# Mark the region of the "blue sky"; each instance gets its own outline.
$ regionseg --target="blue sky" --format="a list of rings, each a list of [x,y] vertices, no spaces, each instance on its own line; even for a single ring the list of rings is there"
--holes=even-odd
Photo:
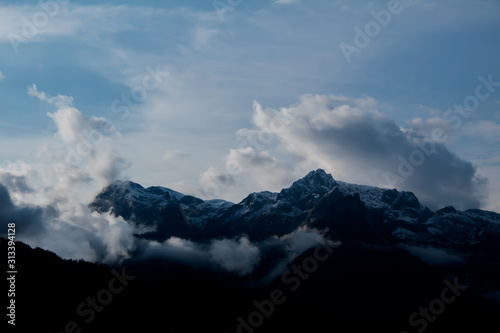
[[[356,47],[356,26],[364,31],[375,20],[372,13],[388,12],[389,1],[277,1],[221,0],[225,7],[217,11],[212,1],[88,1],[46,2],[49,13],[36,1],[0,1],[0,172],[45,182],[30,187],[44,190],[62,179],[48,174],[53,163],[67,163],[67,146],[76,151],[85,135],[76,139],[64,134],[71,130],[96,130],[105,117],[115,129],[105,135],[105,144],[91,147],[92,157],[113,155],[115,159],[90,161],[90,157],[76,167],[71,165],[64,180],[74,187],[78,179],[101,185],[115,178],[128,178],[145,186],[161,185],[202,197],[220,197],[239,202],[249,191],[278,190],[315,168],[324,168],[338,180],[414,191],[424,203],[435,209],[451,203],[461,208],[480,208],[500,211],[500,87],[481,88],[481,92],[490,94],[473,110],[464,111],[457,126],[445,112],[474,94],[481,78],[500,83],[499,1],[438,1],[416,0],[402,3],[385,27],[379,24],[369,43],[347,59],[342,52],[342,42]],[[437,128],[445,130],[448,136],[409,176],[399,173],[400,155],[407,160],[419,143],[432,142],[432,131]],[[114,106],[125,106],[122,96],[143,91],[147,96],[137,95],[139,102],[127,106],[129,113],[124,119]],[[160,82],[148,80],[154,89],[143,89],[149,70],[160,70]],[[283,128],[275,132],[270,124],[270,114],[285,119]],[[39,19],[37,32],[26,36],[26,20],[32,23],[34,17]],[[57,95],[72,97],[71,104],[50,98]],[[402,177],[388,185],[387,174]],[[13,34],[26,42],[15,46]],[[95,174],[103,176],[94,182]]]

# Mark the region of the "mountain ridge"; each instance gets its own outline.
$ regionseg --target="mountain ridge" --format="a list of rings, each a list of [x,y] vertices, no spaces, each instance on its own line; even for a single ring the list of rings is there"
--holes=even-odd
[[[130,181],[116,181],[103,190],[89,206],[93,210],[101,213],[110,212],[140,226],[158,229],[156,240],[163,240],[173,236],[199,240],[221,237],[233,237],[246,233],[251,239],[260,240],[274,235],[281,236],[290,232],[302,225],[307,225],[306,216],[323,200],[327,194],[335,190],[339,196],[357,195],[370,219],[379,218],[397,239],[410,244],[424,244],[436,242],[441,246],[478,244],[487,232],[500,234],[500,214],[477,209],[459,211],[452,207],[445,207],[434,212],[422,205],[412,192],[345,183],[336,180],[322,169],[316,169],[279,192],[264,191],[251,193],[237,204],[220,199],[204,200],[163,187],[155,186],[146,188]],[[470,228],[465,238],[460,236],[460,232],[465,232],[465,228]],[[337,204],[333,209],[340,209]],[[471,244],[466,244],[468,238]]]

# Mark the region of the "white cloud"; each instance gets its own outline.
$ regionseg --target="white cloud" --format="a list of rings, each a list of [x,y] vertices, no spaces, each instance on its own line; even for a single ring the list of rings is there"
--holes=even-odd
[[[5,78],[4,74],[0,71],[0,80],[1,82],[4,78],[5,80]]]
[[[459,209],[478,208],[483,198],[484,180],[479,178],[472,164],[459,158],[442,144],[430,141],[424,134],[428,129],[445,124],[435,119],[426,121],[414,120],[407,129],[401,128],[377,110],[375,101],[368,97],[351,99],[341,96],[307,95],[301,96],[300,103],[278,109],[263,109],[259,103],[254,103],[253,123],[257,129],[240,131],[239,133],[255,136],[255,141],[248,140],[246,147],[230,150],[225,162],[233,161],[241,170],[234,178],[234,184],[240,188],[244,177],[250,183],[274,185],[272,190],[278,190],[290,183],[269,182],[265,175],[269,175],[276,180],[285,175],[294,175],[298,178],[313,169],[322,168],[332,173],[335,178],[344,181],[383,187],[391,187],[395,185],[398,189],[413,191],[423,203],[434,209],[447,205],[453,205]],[[416,163],[408,172],[405,166],[401,167],[402,159]],[[387,182],[394,176],[399,177],[395,184]],[[286,160],[286,154],[293,155],[293,159]],[[232,187],[226,186],[219,189],[227,191]],[[388,171],[392,177],[387,179]]]
[[[39,246],[53,251],[64,258],[82,259],[104,262],[117,262],[127,257],[129,251],[133,249],[133,228],[120,218],[105,214],[101,215],[90,211],[87,205],[100,190],[112,180],[119,178],[125,164],[123,160],[115,153],[113,140],[119,136],[104,118],[88,117],[72,106],[73,98],[66,96],[51,97],[34,87],[29,89],[29,94],[54,106],[57,110],[47,115],[55,122],[57,132],[53,138],[40,145],[36,162],[25,163],[21,161],[0,166],[0,179],[8,190],[8,197],[3,198],[3,202],[10,202],[19,207],[38,207],[39,213],[36,223],[23,218],[24,210],[11,210],[17,215],[11,218],[17,221],[22,229],[24,224],[27,229],[34,228],[40,232],[34,233],[26,232],[19,235],[20,239],[34,246]]]
[[[329,240],[324,237],[318,230],[314,229],[310,229],[306,227],[301,227],[296,230],[290,233],[285,235],[278,238],[278,240],[284,243],[289,256],[288,261],[292,261],[298,256],[307,250],[320,244],[328,244],[333,247],[338,247],[342,244],[339,241],[335,242]]]
[[[496,161],[496,163],[493,162],[483,166],[478,166],[478,174],[488,179],[487,188],[487,200],[483,208],[483,209],[498,212],[500,212],[500,161]]]
[[[196,267],[209,267],[209,255],[206,250],[206,247],[188,240],[183,239],[176,237],[171,237],[163,242],[140,240],[138,246],[141,249],[136,259],[138,261],[161,258]]]
[[[211,259],[226,270],[241,275],[246,275],[251,273],[260,260],[260,253],[259,248],[250,242],[247,237],[241,237],[238,241],[226,239],[213,241],[210,248]]]
[[[405,130],[406,131],[414,131],[418,135],[422,135],[427,138],[432,140],[433,136],[433,132],[437,129],[440,131],[443,131],[443,137],[446,136],[446,141],[451,141],[454,137],[454,130],[452,124],[446,121],[441,117],[426,118],[428,119],[416,118],[412,119]]]

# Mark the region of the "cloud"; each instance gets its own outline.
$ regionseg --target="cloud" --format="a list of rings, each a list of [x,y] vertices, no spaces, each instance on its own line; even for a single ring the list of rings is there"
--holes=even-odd
[[[260,282],[267,283],[286,270],[286,266],[298,256],[305,251],[320,244],[328,244],[335,247],[339,246],[340,242],[332,242],[326,239],[316,230],[309,230],[305,228],[300,228],[288,234],[280,237],[271,237],[260,242],[253,243],[245,236],[235,239],[217,239],[207,242],[199,243],[176,237],[172,237],[163,242],[151,241],[143,239],[138,240],[135,253],[136,255],[132,260],[136,262],[146,262],[150,260],[163,259],[197,268],[212,270],[221,270],[235,275],[244,276],[254,273],[258,266],[261,276]],[[269,252],[273,253],[272,257],[279,253],[283,254],[278,262],[268,263],[262,262],[262,258],[267,256]]]
[[[100,117],[88,117],[72,106],[73,98],[69,96],[59,95],[51,98],[34,85],[28,89],[28,94],[57,108],[55,112],[46,114],[54,121],[57,128],[55,136],[61,145],[62,149],[51,149],[43,147],[44,153],[49,154],[52,161],[52,166],[58,177],[70,182],[86,179],[98,179],[104,185],[118,178],[126,166],[125,160],[118,156],[111,139],[121,137],[110,121]]]
[[[164,154],[163,159],[165,161],[170,161],[175,160],[188,158],[189,156],[189,154],[182,151],[176,150],[169,150]]]
[[[481,138],[493,142],[500,142],[500,124],[493,121],[483,120],[467,124],[464,128],[464,133],[471,137]]]
[[[478,173],[488,179],[487,186],[487,192],[488,200],[483,209],[500,212],[500,161],[495,162],[482,166],[478,166]]]
[[[283,243],[288,254],[288,261],[292,261],[298,256],[307,250],[320,244],[327,244],[333,247],[337,247],[341,245],[341,242],[334,242],[327,239],[316,229],[310,229],[306,227],[299,227],[298,229],[288,234],[282,236],[277,239]]]
[[[40,144],[36,161],[27,163],[20,161],[0,166],[0,185],[2,212],[2,225],[14,221],[19,231],[18,238],[33,246],[39,246],[55,252],[64,258],[79,259],[109,263],[122,261],[134,247],[133,240],[134,229],[120,218],[105,214],[101,215],[90,211],[87,205],[99,191],[113,180],[119,178],[126,164],[115,152],[113,139],[118,139],[119,135],[106,119],[86,116],[72,106],[74,98],[61,95],[50,97],[34,85],[27,90],[30,95],[55,107],[57,111],[46,114],[54,121],[56,132],[52,138]]]
[[[11,173],[7,172],[0,174],[0,184],[4,184],[9,188],[10,188],[15,192],[25,193],[29,192],[33,192],[33,189],[29,187],[27,183],[26,178],[25,176],[17,176]]]
[[[419,118],[415,118],[411,120],[406,131],[413,131],[417,135],[422,135],[426,138],[432,140],[433,133],[437,128],[443,131],[447,138],[447,141],[449,141],[454,132],[452,125],[441,117],[433,117],[425,119]]]
[[[432,247],[420,247],[416,246],[402,245],[401,247],[409,251],[413,255],[419,258],[424,262],[431,265],[449,265],[460,264],[464,263],[464,259],[458,255],[452,253],[444,249]]]
[[[28,206],[16,207],[12,201],[8,191],[6,187],[0,183],[0,211],[2,212],[0,215],[0,226],[2,226],[2,232],[7,230],[7,223],[17,222],[16,227],[18,233],[26,234],[35,236],[39,233],[43,231],[44,227],[42,222],[43,214],[43,210],[37,207]]]
[[[234,179],[232,175],[226,172],[220,170],[219,168],[211,167],[201,174],[199,180],[199,188],[198,190],[201,197],[208,198],[216,198],[220,196],[221,190],[235,184]]]
[[[441,143],[430,139],[432,129],[444,127],[443,133],[449,125],[436,117],[428,120],[414,119],[406,129],[399,126],[377,110],[377,101],[366,96],[354,100],[343,96],[306,94],[301,97],[299,103],[278,109],[263,108],[258,102],[254,102],[253,122],[256,128],[238,130],[239,135],[252,135],[256,139],[247,141],[243,147],[230,150],[225,158],[226,162],[233,161],[233,169],[241,169],[240,174],[234,177],[234,184],[240,184],[244,175],[248,182],[259,183],[265,174],[278,175],[302,175],[313,169],[322,168],[331,173],[336,179],[348,182],[413,191],[421,201],[432,209],[437,209],[447,205],[452,205],[460,209],[478,208],[484,199],[482,195],[486,180],[478,176],[472,163],[460,158]],[[271,183],[276,191],[289,184]],[[251,156],[251,162],[245,162],[245,156]]]
[[[208,46],[211,38],[217,35],[220,32],[216,29],[211,29],[202,27],[198,27],[193,30],[193,48],[196,50],[200,50]]]
[[[4,74],[0,71],[0,81],[4,80],[5,78]]]
[[[139,253],[135,259],[138,261],[146,261],[152,259],[158,259],[158,258],[170,260],[170,261],[196,267],[203,267],[207,268],[209,265],[209,255],[207,251],[206,246],[187,240],[176,237],[172,237],[163,242],[140,240],[138,245]]]
[[[280,5],[284,5],[297,4],[301,2],[300,0],[278,0],[274,1],[274,3]]]
[[[55,106],[59,108],[70,108],[73,104],[73,98],[69,96],[62,95],[58,94],[60,95],[54,97],[50,97],[45,94],[45,92],[41,91],[38,90],[36,84],[33,84],[32,86],[28,88],[28,94],[31,96]]]
[[[260,260],[260,252],[258,247],[253,244],[245,237],[241,237],[238,241],[227,239],[213,241],[210,247],[211,260],[226,270],[243,276],[251,273]]]

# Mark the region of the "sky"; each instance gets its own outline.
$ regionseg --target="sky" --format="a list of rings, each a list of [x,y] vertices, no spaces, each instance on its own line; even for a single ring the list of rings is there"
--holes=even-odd
[[[263,190],[278,191],[317,168],[323,168],[339,181],[413,191],[422,203],[435,210],[451,204],[460,209],[478,208],[500,212],[500,19],[500,1],[329,1],[325,0],[117,1],[5,1],[0,1],[0,182],[8,191],[12,205],[31,206],[25,214],[36,214],[36,207],[54,207],[64,228],[74,228],[83,217],[91,217],[86,233],[100,223],[104,239],[131,232],[110,216],[97,218],[84,208],[102,188],[115,179],[128,179],[146,186],[163,186],[204,199],[221,198],[239,203],[248,193]]]

